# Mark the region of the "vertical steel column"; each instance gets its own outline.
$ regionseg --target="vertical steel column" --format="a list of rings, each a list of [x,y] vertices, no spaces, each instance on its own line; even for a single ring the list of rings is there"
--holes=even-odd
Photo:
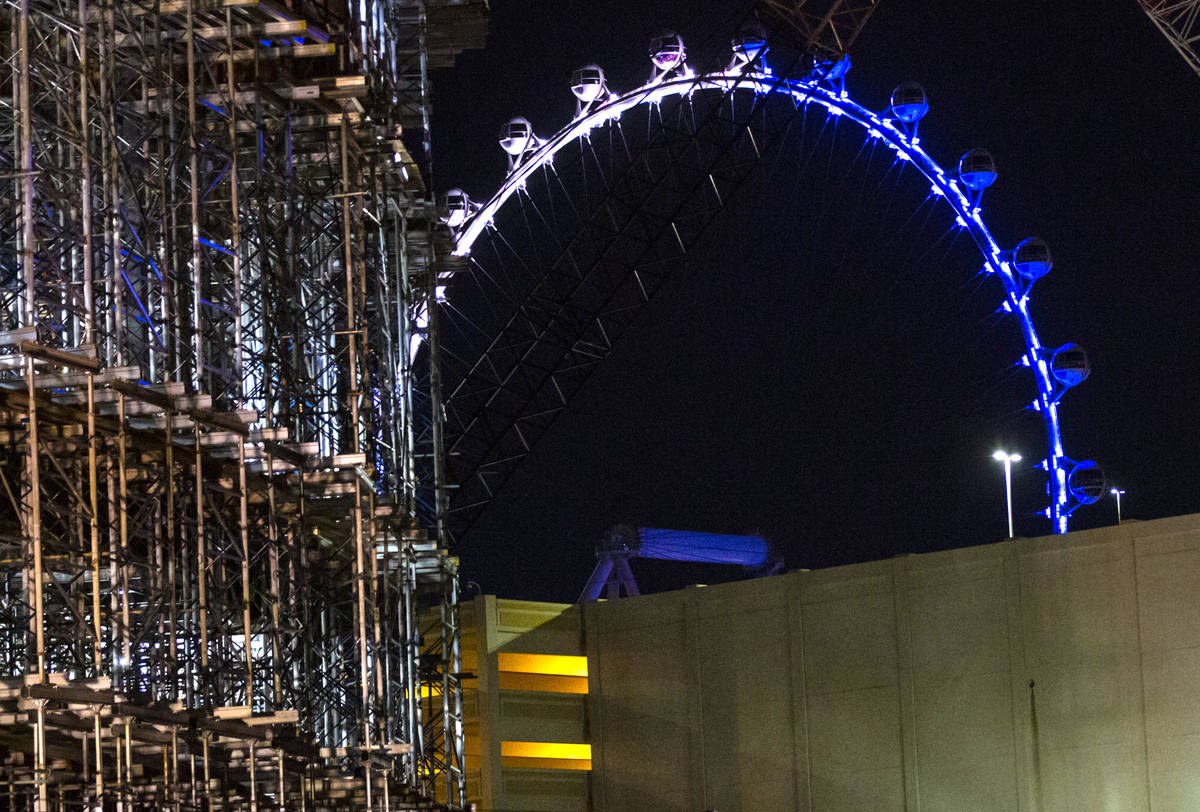
[[[425,302],[427,310],[426,340],[428,345],[430,372],[429,391],[430,403],[437,546],[445,548],[449,542],[446,525],[449,507],[444,442],[444,427],[437,290],[438,284],[433,232],[438,222],[434,199],[433,184],[427,29],[428,20],[425,0],[417,0],[418,20],[419,75],[426,192],[422,212],[426,228],[425,265]]]
[[[43,588],[37,394],[34,359],[27,354],[25,362],[27,405],[27,450],[24,488],[26,492],[24,558],[28,563],[25,575],[25,601],[32,609],[30,621],[34,645],[32,672],[38,683],[46,681],[43,597]],[[30,17],[29,0],[20,0],[17,32],[19,54],[16,108],[20,117],[19,133],[21,185],[21,258],[24,304],[22,326],[37,328],[36,292],[37,270],[35,263],[34,222],[34,173],[32,119],[32,101],[30,91]],[[34,764],[35,812],[48,810],[45,702],[36,702],[36,721],[34,729]]]
[[[457,565],[442,556],[443,571],[441,611],[443,644],[448,650],[444,653],[443,680],[443,709],[445,730],[446,764],[445,773],[447,800],[450,805],[461,807],[465,806],[465,774],[463,762],[464,731],[462,725],[461,666],[460,632],[458,620],[458,580]]]
[[[194,391],[199,391],[202,385],[205,357],[203,344],[202,315],[203,294],[201,277],[202,269],[199,212],[200,201],[199,174],[199,146],[197,112],[195,32],[196,28],[194,0],[185,0],[186,26],[184,33],[186,48],[187,88],[187,109],[190,209],[191,223],[192,339],[192,382]],[[200,470],[197,465],[196,475],[199,480]],[[203,499],[200,491],[197,499]]]
[[[350,132],[347,120],[343,117],[340,130],[342,232],[345,279],[345,296],[346,320],[349,429],[351,450],[356,454],[362,452],[359,401],[362,396],[359,363],[359,268],[355,254],[352,212],[352,196],[360,184],[352,182],[349,156]],[[367,812],[373,809],[372,786],[372,762],[369,755],[373,740],[370,721],[372,705],[367,617],[367,592],[369,585],[366,572],[362,482],[357,476],[353,482],[353,525],[356,639],[359,655],[359,676],[364,756],[363,763]]]
[[[81,339],[83,343],[96,344],[93,259],[91,163],[90,74],[89,7],[88,0],[79,0],[79,129],[81,136],[79,148],[80,166],[80,210],[82,269],[81,275],[84,325]],[[100,530],[99,511],[98,442],[96,422],[95,374],[89,369],[86,381],[87,498],[89,557],[91,584],[92,666],[96,677],[104,673],[101,575]],[[100,706],[92,706],[94,751],[93,757],[94,803],[98,808],[104,805],[104,776],[103,737]]]

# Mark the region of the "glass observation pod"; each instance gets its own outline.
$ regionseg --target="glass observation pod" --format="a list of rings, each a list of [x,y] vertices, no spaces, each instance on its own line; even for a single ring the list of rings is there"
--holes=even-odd
[[[574,71],[571,78],[571,89],[574,95],[581,101],[586,103],[594,101],[603,94],[606,84],[604,71],[596,65],[588,65]]]
[[[471,214],[471,202],[468,196],[460,189],[451,189],[446,194],[443,200],[443,209],[442,220],[452,228],[458,228]]]
[[[1068,387],[1073,387],[1084,381],[1090,374],[1090,361],[1085,350],[1076,343],[1068,343],[1056,350],[1051,359],[1051,370],[1054,377],[1058,382]]]
[[[1019,275],[1032,282],[1046,275],[1051,269],[1053,265],[1052,256],[1048,244],[1039,238],[1031,237],[1019,243],[1013,251],[1012,261]]]
[[[911,124],[923,118],[928,112],[930,108],[926,94],[922,86],[915,82],[906,82],[895,88],[890,97],[890,111],[893,116],[903,122]]]
[[[532,127],[529,121],[521,116],[512,119],[501,128],[499,142],[503,150],[510,155],[517,156],[521,155],[529,149],[533,142],[533,134]]]
[[[995,162],[992,156],[988,151],[981,149],[973,149],[962,156],[959,163],[958,172],[960,180],[969,188],[973,190],[982,190],[993,184],[997,178],[997,171]]]
[[[684,45],[681,37],[674,33],[665,33],[656,37],[651,41],[650,50],[650,58],[655,67],[661,71],[670,70],[682,64],[686,56]]]
[[[743,30],[732,40],[731,47],[735,60],[742,63],[749,63],[758,59],[768,51],[768,47],[765,32],[762,28],[752,27]]]
[[[1094,461],[1086,460],[1075,465],[1068,476],[1068,485],[1070,493],[1080,504],[1095,504],[1107,490],[1107,479],[1103,471]]]

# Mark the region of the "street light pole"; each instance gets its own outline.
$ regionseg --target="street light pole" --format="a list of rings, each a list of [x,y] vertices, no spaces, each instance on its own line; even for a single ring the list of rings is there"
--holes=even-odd
[[[1114,487],[1109,491],[1114,496],[1116,501],[1117,523],[1119,526],[1121,523],[1121,497],[1126,491]]]
[[[1008,530],[1008,536],[1011,540],[1014,536],[1011,477],[1011,465],[1015,462],[1020,462],[1022,458],[1018,452],[1010,454],[1001,450],[996,450],[993,455],[993,459],[1002,462],[1004,466]]]

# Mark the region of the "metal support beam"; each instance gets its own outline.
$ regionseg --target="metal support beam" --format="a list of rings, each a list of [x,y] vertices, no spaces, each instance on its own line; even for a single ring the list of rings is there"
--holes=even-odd
[[[761,0],[765,9],[785,21],[797,31],[801,40],[801,45],[811,52],[840,56],[847,53],[877,6],[880,0]]]
[[[1138,4],[1155,25],[1194,71],[1200,76],[1200,0],[1138,0]]]

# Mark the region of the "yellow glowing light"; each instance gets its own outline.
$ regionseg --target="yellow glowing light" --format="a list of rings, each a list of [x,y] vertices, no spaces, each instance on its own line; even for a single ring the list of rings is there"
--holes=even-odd
[[[499,671],[579,677],[587,678],[588,674],[586,656],[535,654],[500,652],[499,657]]]
[[[501,741],[501,762],[503,767],[520,767],[557,770],[591,770],[591,745],[579,743]]]
[[[501,741],[501,756],[537,758],[576,759],[591,759],[591,744],[579,743],[545,742],[511,741]]]

